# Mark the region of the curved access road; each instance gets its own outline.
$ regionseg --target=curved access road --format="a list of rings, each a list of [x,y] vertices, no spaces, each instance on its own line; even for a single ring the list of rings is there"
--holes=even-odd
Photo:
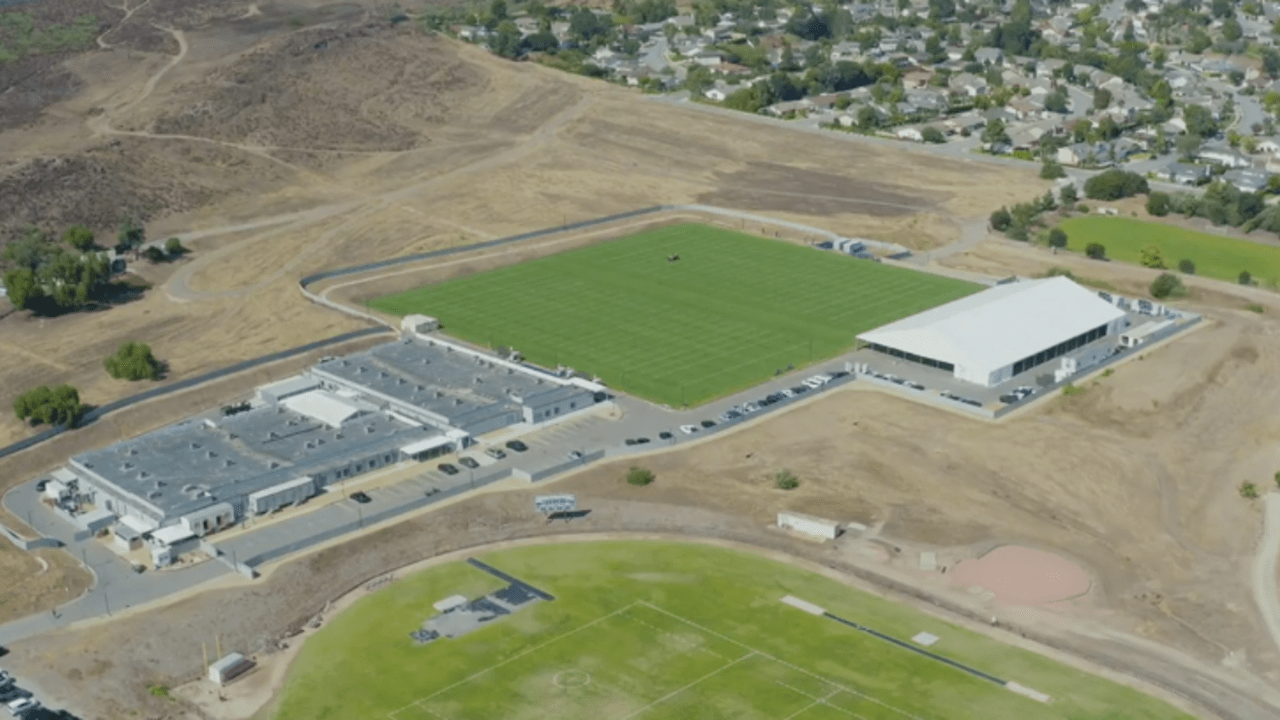
[[[1280,649],[1280,585],[1277,579],[1277,560],[1280,556],[1280,492],[1270,492],[1265,497],[1264,523],[1262,536],[1252,569],[1252,579],[1255,601],[1276,647]]]

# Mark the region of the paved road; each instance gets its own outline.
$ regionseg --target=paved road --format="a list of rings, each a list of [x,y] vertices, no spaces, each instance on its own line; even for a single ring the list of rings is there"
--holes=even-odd
[[[231,572],[230,568],[221,562],[207,562],[189,568],[159,572],[134,573],[129,563],[96,540],[75,541],[73,527],[40,502],[33,483],[26,483],[13,489],[3,497],[4,506],[45,536],[56,538],[63,542],[68,553],[85,563],[96,578],[94,586],[82,597],[57,608],[56,615],[49,613],[31,616],[0,626],[0,645],[47,632],[81,621],[104,616],[132,607],[159,600]]]
[[[1278,597],[1277,560],[1280,556],[1280,492],[1270,492],[1264,497],[1265,509],[1263,535],[1253,564],[1252,581],[1255,601],[1276,646],[1280,650],[1280,597]]]

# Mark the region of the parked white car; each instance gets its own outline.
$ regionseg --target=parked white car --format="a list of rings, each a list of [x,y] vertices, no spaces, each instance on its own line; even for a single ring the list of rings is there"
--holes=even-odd
[[[685,434],[690,435],[698,431],[698,427],[694,425],[681,425],[679,428],[680,431]]]
[[[22,698],[8,703],[7,707],[11,715],[16,718],[20,718],[37,709],[40,707],[40,702],[32,698]]]

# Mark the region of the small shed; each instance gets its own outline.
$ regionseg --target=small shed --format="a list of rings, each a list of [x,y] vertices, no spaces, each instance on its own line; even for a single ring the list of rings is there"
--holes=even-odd
[[[793,512],[780,512],[778,515],[777,524],[779,528],[790,530],[826,540],[838,538],[839,532],[839,522]]]
[[[128,524],[121,523],[114,526],[113,537],[113,543],[115,547],[119,552],[126,553],[139,548],[141,544],[142,533]]]
[[[184,516],[179,520],[182,526],[196,535],[202,537],[212,532],[216,532],[232,525],[235,521],[235,513],[231,503],[219,503]]]
[[[226,684],[254,667],[254,663],[239,653],[232,653],[209,665],[208,676],[209,680],[220,685]]]
[[[199,547],[200,539],[191,531],[180,525],[170,525],[162,528],[151,533],[151,554],[154,567],[163,567],[173,564],[183,553],[191,551]]]
[[[419,314],[413,314],[403,317],[401,324],[401,331],[405,333],[418,333],[423,334],[435,331],[440,328],[440,323],[438,319],[433,317]]]

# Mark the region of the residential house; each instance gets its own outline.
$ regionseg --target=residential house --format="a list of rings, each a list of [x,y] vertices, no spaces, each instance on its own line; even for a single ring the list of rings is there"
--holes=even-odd
[[[1222,180],[1227,182],[1234,186],[1242,192],[1255,193],[1267,189],[1272,173],[1256,168],[1236,169],[1226,171],[1222,176]]]
[[[696,64],[708,67],[718,66],[724,62],[724,56],[720,52],[703,50],[691,56],[691,60]]]
[[[1202,161],[1220,165],[1230,168],[1245,168],[1252,167],[1253,163],[1249,157],[1232,148],[1219,146],[1202,148],[1196,158]]]
[[[1212,170],[1206,166],[1185,164],[1177,162],[1173,162],[1155,172],[1156,177],[1170,182],[1187,185],[1197,185],[1208,180],[1212,177]]]
[[[931,70],[920,68],[916,68],[903,74],[902,80],[904,89],[922,88],[927,87],[934,74]]]
[[[969,73],[962,73],[952,77],[948,84],[949,88],[955,91],[962,92],[970,97],[975,97],[987,94],[988,84],[985,79],[981,78]]]
[[[976,62],[986,65],[995,66],[1003,65],[1004,57],[1003,51],[998,48],[981,47],[975,50],[974,55]]]
[[[515,18],[514,23],[521,33],[522,37],[536,33],[539,29],[539,21],[535,18],[527,16]]]
[[[862,57],[862,50],[858,43],[848,41],[844,41],[833,45],[829,57],[832,62],[847,61],[856,61]]]
[[[1266,138],[1257,142],[1255,147],[1258,152],[1273,154],[1277,154],[1280,153],[1280,141],[1274,138]]]
[[[794,101],[779,102],[767,107],[766,110],[773,115],[781,117],[789,113],[793,113],[812,109],[812,103],[806,98]]]
[[[1096,163],[1108,157],[1104,148],[1103,155],[1099,156],[1099,147],[1104,144],[1095,145],[1087,143],[1076,143],[1058,149],[1054,158],[1059,164],[1078,167],[1083,165]]]
[[[948,118],[941,123],[947,130],[948,134],[954,134],[967,132],[971,133],[976,132],[984,128],[986,124],[986,120],[981,113],[972,110]]]

